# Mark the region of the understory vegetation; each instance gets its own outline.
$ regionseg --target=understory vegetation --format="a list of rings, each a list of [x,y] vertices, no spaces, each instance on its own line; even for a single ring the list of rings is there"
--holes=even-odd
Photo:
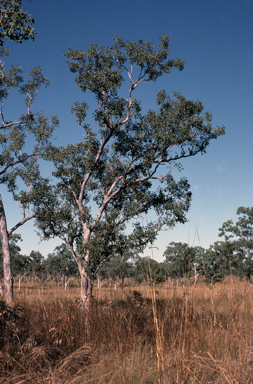
[[[1,304],[0,329],[0,383],[97,383],[198,383],[251,383],[253,372],[253,311],[252,298],[253,292],[248,282],[230,277],[227,281],[215,284],[213,288],[201,281],[194,287],[159,284],[153,287],[147,285],[131,286],[114,291],[113,286],[99,288],[95,287],[89,310],[84,310],[80,307],[78,284],[72,283],[67,292],[52,282],[46,282],[42,285],[37,282],[34,287],[27,278],[20,293],[16,292],[16,305],[13,310]]]

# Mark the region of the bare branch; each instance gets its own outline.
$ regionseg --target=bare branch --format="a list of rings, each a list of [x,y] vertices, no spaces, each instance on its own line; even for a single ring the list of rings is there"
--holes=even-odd
[[[36,217],[36,214],[33,214],[27,217],[23,217],[23,219],[19,222],[12,228],[8,231],[8,236],[10,236],[17,228],[21,226],[26,222],[30,220],[35,217]]]

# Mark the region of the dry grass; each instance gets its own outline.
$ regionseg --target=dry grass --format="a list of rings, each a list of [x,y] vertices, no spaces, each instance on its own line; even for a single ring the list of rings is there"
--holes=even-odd
[[[19,296],[16,292],[16,297],[23,310],[24,320],[2,326],[0,336],[0,383],[44,383],[61,384],[80,383],[104,384],[108,383],[145,384],[158,383],[159,377],[157,366],[157,330],[154,325],[154,302],[152,305],[152,288],[144,286],[115,291],[110,288],[95,289],[94,295],[96,299],[88,312],[83,311],[74,300],[78,293],[78,288],[74,287],[65,292],[60,288],[47,285],[42,289],[38,286],[33,289],[26,284]],[[161,383],[253,383],[253,293],[248,284],[236,280],[216,285],[213,290],[201,283],[196,289],[188,287],[184,292],[181,288],[162,286],[157,286],[155,296],[156,314],[160,340],[159,343]],[[141,296],[132,292],[139,291]]]

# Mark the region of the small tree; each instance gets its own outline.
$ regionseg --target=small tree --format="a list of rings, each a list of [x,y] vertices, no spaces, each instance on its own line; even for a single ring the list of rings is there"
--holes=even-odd
[[[19,287],[19,292],[21,289],[21,283],[25,275],[26,275],[29,273],[30,265],[31,260],[30,259],[28,256],[20,254],[15,256],[11,253],[11,269],[14,277],[18,277]]]
[[[239,259],[235,258],[233,253],[234,249],[233,244],[229,242],[223,242],[219,241],[210,246],[208,250],[207,249],[203,256],[204,269],[203,271],[208,282],[210,282],[211,286],[216,282],[220,281],[227,276],[238,273],[239,263]]]
[[[195,259],[195,252],[194,248],[188,246],[188,244],[179,242],[180,243],[171,242],[165,251],[163,256],[166,258],[166,271],[168,275],[174,278],[179,278],[181,281],[184,288],[184,286],[186,277],[191,277]]]
[[[133,262],[133,260],[135,256],[131,250],[128,250],[130,251],[120,253],[116,255],[109,259],[109,261],[99,270],[97,278],[109,278],[109,277],[113,279],[113,281],[117,281],[114,279],[119,278],[121,281],[121,286],[123,287],[125,283],[125,279],[128,278],[133,277],[134,273]]]
[[[61,244],[55,248],[53,253],[48,255],[47,259],[45,259],[45,268],[49,274],[55,278],[58,284],[61,280],[66,291],[68,285],[72,279],[78,275],[78,268],[76,263],[73,259],[72,255],[70,251],[65,244]]]
[[[115,37],[115,44],[111,47],[100,47],[96,44],[92,44],[87,52],[73,49],[67,52],[68,64],[70,71],[77,74],[75,81],[83,92],[89,91],[93,94],[98,105],[93,118],[98,127],[92,130],[89,125],[84,122],[88,107],[87,102],[75,103],[71,111],[76,114],[78,125],[83,128],[83,140],[76,144],[53,149],[46,157],[55,165],[54,177],[59,180],[54,188],[52,185],[50,203],[38,205],[39,220],[38,225],[44,239],[58,236],[67,244],[78,266],[81,279],[81,299],[84,303],[87,298],[91,294],[94,280],[100,268],[110,258],[128,248],[142,251],[147,243],[154,241],[158,232],[164,225],[171,227],[178,222],[184,223],[186,219],[185,214],[189,208],[191,196],[188,182],[184,177],[177,182],[172,175],[173,167],[180,167],[179,160],[204,152],[210,141],[225,133],[223,128],[212,129],[210,112],[203,113],[203,106],[201,102],[188,100],[179,93],[170,98],[164,90],[158,93],[157,100],[158,109],[142,112],[141,103],[133,97],[135,91],[141,84],[155,81],[164,74],[170,73],[172,68],[183,69],[184,63],[179,59],[168,59],[168,51],[169,37],[162,36],[157,51],[152,44],[140,40],[136,43],[131,41],[125,42],[119,37]],[[158,218],[144,227],[139,222],[140,215],[146,213],[153,208]],[[127,94],[123,97],[124,90],[122,84],[125,77],[130,82]],[[164,165],[169,167],[163,175]]]
[[[138,284],[145,282],[147,284],[153,284],[162,282],[164,279],[164,269],[163,265],[159,263],[155,260],[147,256],[144,257],[136,256],[134,260],[133,267],[133,276],[135,280]]]
[[[230,249],[230,259],[236,263],[236,267],[241,273],[245,275],[249,282],[252,284],[253,264],[253,207],[239,207],[237,210],[237,215],[239,215],[238,221],[234,224],[232,220],[229,220],[223,223],[222,227],[218,230],[220,231],[219,236],[225,236],[225,243],[227,248]]]
[[[32,250],[29,256],[30,261],[29,266],[29,275],[31,279],[32,283],[33,287],[35,283],[35,277],[36,277],[40,278],[44,273],[43,262],[44,258],[40,252]]]

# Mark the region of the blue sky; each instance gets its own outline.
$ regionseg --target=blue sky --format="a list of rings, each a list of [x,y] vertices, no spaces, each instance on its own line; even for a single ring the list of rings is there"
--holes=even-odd
[[[156,46],[159,42],[159,36],[166,34],[170,37],[170,58],[178,57],[185,61],[185,68],[181,73],[176,70],[140,91],[138,97],[142,102],[143,108],[156,108],[155,100],[156,94],[161,88],[169,92],[178,91],[189,99],[202,101],[206,110],[211,111],[213,118],[212,125],[226,125],[226,135],[211,142],[206,154],[187,159],[182,163],[184,168],[180,175],[188,177],[193,195],[191,207],[187,216],[189,222],[184,225],[178,225],[175,229],[162,232],[157,239],[154,257],[161,260],[166,246],[172,241],[189,243],[189,245],[200,245],[206,248],[218,239],[218,228],[228,219],[236,220],[236,211],[239,206],[252,206],[253,182],[252,178],[253,108],[252,66],[253,60],[252,42],[253,38],[253,3],[249,0],[238,1],[180,0],[175,1],[163,0],[128,1],[114,0],[103,1],[77,0],[25,0],[22,7],[35,18],[38,33],[34,42],[30,41],[21,44],[7,43],[11,50],[10,55],[5,59],[6,67],[12,64],[23,66],[24,77],[33,66],[42,66],[44,75],[51,80],[50,88],[41,91],[32,109],[42,111],[48,116],[59,114],[61,129],[56,134],[57,139],[55,143],[61,145],[81,140],[83,136],[70,112],[72,104],[85,98],[74,82],[74,75],[69,72],[64,55],[70,47],[87,50],[90,44],[95,42],[100,45],[112,45],[114,36],[118,35],[127,40],[137,40],[152,41]],[[33,223],[29,223],[17,231],[23,236],[22,252],[28,254],[33,250],[39,250],[45,257],[57,244],[56,240],[40,243],[34,232]],[[1,192],[5,206],[9,229],[21,216],[21,212],[2,186]],[[22,101],[17,93],[13,92],[5,105],[6,118],[15,119],[23,112]],[[149,214],[148,221],[153,218]]]

